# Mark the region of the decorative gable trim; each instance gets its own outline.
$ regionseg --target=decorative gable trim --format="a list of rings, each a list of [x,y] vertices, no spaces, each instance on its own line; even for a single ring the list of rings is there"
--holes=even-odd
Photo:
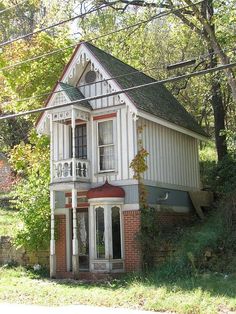
[[[95,71],[99,79],[99,81],[104,80],[104,85],[107,93],[111,93],[117,91],[121,91],[122,88],[115,79],[110,80],[112,74],[107,71],[90,49],[86,45],[86,43],[81,43],[77,48],[68,66],[65,70],[62,79],[61,77],[61,82],[76,86],[75,85],[81,78],[84,72],[86,65],[90,64],[90,70]],[[137,112],[137,108],[134,103],[126,93],[125,93],[114,96],[115,101],[112,105],[117,105],[126,104],[135,116]],[[80,65],[82,66],[81,73],[78,75],[77,71]],[[80,89],[80,85],[78,83],[77,87]],[[81,89],[82,93],[86,96],[83,90]]]

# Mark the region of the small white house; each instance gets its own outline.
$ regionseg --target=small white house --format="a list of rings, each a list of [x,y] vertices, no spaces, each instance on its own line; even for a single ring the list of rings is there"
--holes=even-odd
[[[136,237],[140,224],[140,212],[138,182],[134,179],[130,164],[137,152],[140,135],[144,148],[150,153],[147,159],[148,169],[143,177],[148,194],[148,203],[159,211],[171,210],[173,214],[188,213],[192,206],[187,192],[200,190],[198,151],[198,141],[206,138],[206,134],[167,89],[162,85],[154,85],[115,95],[82,102],[83,99],[122,90],[134,86],[154,82],[152,78],[138,71],[107,53],[88,43],[81,43],[75,50],[46,104],[51,110],[43,113],[37,123],[37,132],[50,135],[51,141],[51,233],[50,258],[51,276],[63,277],[87,273],[106,273],[134,271],[140,269],[140,252]],[[55,241],[55,226],[58,226],[58,235]],[[143,130],[139,135],[137,131],[141,125]],[[64,107],[56,107],[64,103]],[[55,225],[55,217],[59,223]]]

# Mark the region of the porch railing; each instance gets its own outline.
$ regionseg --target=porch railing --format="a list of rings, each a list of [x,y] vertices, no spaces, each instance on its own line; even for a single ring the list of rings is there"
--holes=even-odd
[[[72,179],[79,179],[88,180],[89,178],[89,164],[88,160],[80,159],[75,159],[71,158],[71,159],[62,160],[53,162],[53,179],[54,181]],[[75,171],[73,171],[73,167],[75,167]]]

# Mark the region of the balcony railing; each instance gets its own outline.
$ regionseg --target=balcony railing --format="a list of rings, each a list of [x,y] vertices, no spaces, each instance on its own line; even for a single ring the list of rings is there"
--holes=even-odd
[[[89,178],[89,164],[88,160],[80,159],[74,159],[70,159],[62,160],[53,162],[53,180],[56,181],[61,181],[70,179],[71,180],[75,179],[76,180],[80,180],[80,179],[84,180],[88,180]],[[75,166],[75,170],[73,169]]]

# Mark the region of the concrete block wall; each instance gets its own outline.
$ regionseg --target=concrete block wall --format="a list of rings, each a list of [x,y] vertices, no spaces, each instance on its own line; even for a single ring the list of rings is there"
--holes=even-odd
[[[24,266],[28,265],[32,266],[36,264],[40,264],[42,266],[49,267],[49,250],[40,251],[36,253],[32,252],[27,252],[25,248],[22,247],[18,248],[12,244],[12,240],[11,237],[7,236],[0,236],[0,265],[2,265],[10,263],[17,263],[15,264]]]

